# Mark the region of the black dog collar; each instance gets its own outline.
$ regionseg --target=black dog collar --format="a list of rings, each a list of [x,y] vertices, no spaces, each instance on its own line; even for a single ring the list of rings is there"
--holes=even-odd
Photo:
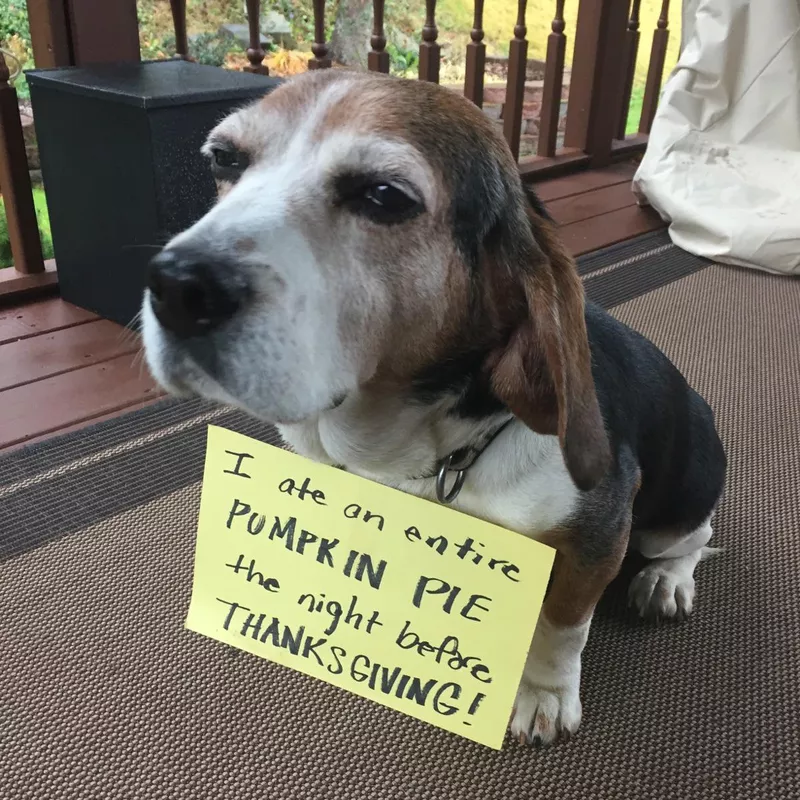
[[[457,498],[463,486],[467,471],[489,447],[515,418],[511,417],[500,426],[479,446],[471,445],[457,450],[447,456],[439,462],[435,475],[436,479],[436,495],[439,502],[443,504],[450,504]],[[447,486],[447,480],[449,473],[455,473],[454,483],[448,491]]]

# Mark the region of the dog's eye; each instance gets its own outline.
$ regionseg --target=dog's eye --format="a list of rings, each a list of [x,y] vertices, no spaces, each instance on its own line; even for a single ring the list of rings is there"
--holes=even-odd
[[[221,147],[216,147],[211,150],[212,166],[212,170],[215,174],[218,177],[230,180],[234,179],[246,169],[249,163],[248,158],[246,154],[233,148]]]
[[[217,166],[225,168],[237,168],[239,165],[239,155],[236,151],[220,149],[218,148],[213,150],[214,161]]]
[[[418,205],[416,200],[398,188],[390,185],[382,184],[368,187],[364,193],[364,197],[371,203],[385,213],[395,215],[401,215],[408,212]]]
[[[378,182],[371,182],[364,184],[362,181],[361,185],[340,186],[343,204],[352,212],[380,224],[394,224],[408,220],[416,216],[424,210],[423,204],[408,192],[390,183]]]
[[[358,216],[365,217],[375,223],[387,225],[404,222],[420,214],[425,210],[424,205],[418,198],[420,194],[401,179],[393,180],[387,177],[368,173],[343,173],[336,178],[333,186],[334,190],[335,204]]]

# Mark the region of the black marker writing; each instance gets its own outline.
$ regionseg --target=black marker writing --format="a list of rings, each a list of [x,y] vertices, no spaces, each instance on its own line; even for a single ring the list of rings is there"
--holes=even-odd
[[[351,550],[349,554],[343,571],[346,576],[353,577],[359,581],[363,581],[365,574],[371,587],[375,589],[379,589],[382,581],[385,569],[387,565],[386,560],[381,559],[376,567],[370,555],[365,553],[360,553],[355,550]],[[354,564],[355,566],[355,575],[352,575]]]
[[[234,501],[228,516],[226,527],[230,530],[236,517],[248,517],[246,525],[247,530],[250,534],[255,535],[259,534],[264,527],[265,523],[265,517],[256,513],[251,513],[251,506],[241,501],[237,497]]]
[[[305,605],[308,613],[327,613],[331,618],[331,622],[324,631],[325,635],[330,635],[334,633],[340,623],[350,626],[357,630],[361,630],[361,626],[364,620],[363,613],[356,611],[358,604],[358,599],[357,595],[352,595],[348,610],[344,610],[342,604],[335,600],[326,600],[325,595],[320,593],[319,598],[313,594],[307,593],[300,596],[298,605]],[[364,629],[367,634],[371,634],[374,626],[384,626],[379,620],[379,610],[373,610],[367,621]]]
[[[287,478],[280,483],[279,490],[283,493],[295,496],[301,500],[305,500],[308,495],[315,503],[322,506],[326,506],[325,499],[325,493],[321,490],[311,490],[310,485],[311,479],[306,477],[302,484],[299,488],[293,479]]]
[[[251,478],[252,476],[242,471],[242,464],[245,459],[252,459],[255,457],[248,453],[239,453],[232,451],[226,450],[225,453],[236,457],[237,459],[236,464],[233,470],[224,470],[225,474],[237,475],[247,479]]]
[[[461,591],[461,587],[453,586],[438,578],[421,576],[415,589],[412,602],[415,607],[420,608],[424,595],[446,595],[442,608],[445,613],[450,614],[453,608],[454,603]],[[458,613],[468,620],[480,622],[482,617],[469,615],[474,609],[478,609],[488,613],[489,607],[480,604],[481,599],[491,603],[491,598],[480,594],[472,594]]]
[[[363,510],[359,504],[355,503],[350,503],[343,511],[344,516],[353,519],[361,519],[366,523],[373,522],[380,532],[384,530],[385,519],[382,515],[373,513],[369,510]]]
[[[244,563],[245,556],[241,553],[237,560],[236,564],[226,564],[225,566],[231,568],[238,575],[240,571],[246,571],[245,579],[249,582],[256,581],[269,592],[276,593],[280,588],[280,583],[276,578],[270,577],[265,577],[263,573],[255,569],[255,559],[250,559],[249,563],[245,568]]]
[[[450,716],[462,710],[457,702],[463,694],[463,687],[455,681],[441,682],[435,678],[426,679],[404,672],[399,666],[386,666],[361,653],[351,654],[343,647],[330,644],[328,638],[307,634],[305,626],[293,627],[282,623],[277,617],[256,613],[242,605],[217,598],[219,602],[230,607],[223,625],[226,631],[231,630],[242,636],[285,651],[295,657],[312,661],[332,675],[341,675],[378,693],[406,700],[419,706],[428,706],[440,716]],[[468,714],[474,714],[485,694],[479,692],[470,703]]]
[[[486,696],[483,692],[477,692],[467,712],[468,716],[474,716],[478,709],[481,703]],[[471,721],[463,720],[463,725],[471,726]]]
[[[486,665],[482,663],[480,657],[464,655],[460,652],[459,638],[455,636],[447,636],[437,645],[427,642],[411,629],[411,621],[406,621],[402,630],[395,641],[400,648],[406,650],[415,650],[422,658],[432,654],[435,661],[440,664],[444,661],[449,668],[455,671],[465,669],[476,679],[487,684],[492,682],[489,669]]]
[[[444,555],[448,551],[461,560],[467,560],[476,565],[483,562],[491,571],[498,570],[506,577],[518,584],[520,570],[518,566],[505,559],[491,558],[487,559],[474,545],[484,548],[484,544],[468,537],[462,544],[451,544],[445,536],[441,535],[424,537],[417,527],[412,525],[405,529],[404,533],[406,538],[409,542],[422,542],[440,555]]]

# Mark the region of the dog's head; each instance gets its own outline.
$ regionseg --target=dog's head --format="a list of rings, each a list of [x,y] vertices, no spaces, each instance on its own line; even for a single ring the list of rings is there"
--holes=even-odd
[[[559,435],[568,467],[578,487],[594,486],[606,469],[609,450],[592,380],[580,281],[541,206],[524,188],[510,152],[482,112],[454,93],[427,83],[336,71],[311,73],[288,82],[261,101],[226,118],[210,135],[205,148],[219,187],[219,201],[198,223],[174,238],[154,261],[143,306],[143,333],[148,364],[157,380],[173,394],[190,392],[237,405],[266,420],[287,424],[312,419],[363,388],[413,395],[423,375],[469,363],[470,378],[536,431]],[[447,391],[464,391],[457,380]]]

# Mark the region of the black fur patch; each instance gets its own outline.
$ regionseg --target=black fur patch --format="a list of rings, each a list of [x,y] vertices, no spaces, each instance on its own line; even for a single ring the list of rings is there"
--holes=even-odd
[[[487,354],[483,352],[474,351],[461,354],[432,366],[414,380],[413,387],[415,398],[423,403],[431,404],[445,397],[450,396],[459,398],[453,412],[464,418],[481,419],[505,410],[505,406],[492,392],[483,369]]]
[[[617,465],[624,463],[623,453],[631,453],[641,473],[641,486],[633,507],[633,529],[672,528],[687,532],[700,526],[709,516],[722,494],[726,469],[726,456],[715,428],[712,411],[707,404],[688,384],[680,372],[654,344],[595,305],[587,302],[586,320],[593,365],[593,373],[598,399]],[[629,468],[624,482],[630,483],[635,477]]]

